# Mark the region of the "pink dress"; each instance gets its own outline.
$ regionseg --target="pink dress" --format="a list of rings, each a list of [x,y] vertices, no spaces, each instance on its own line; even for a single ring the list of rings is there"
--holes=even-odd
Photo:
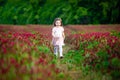
[[[61,27],[54,27],[52,30],[52,34],[53,38],[52,39],[52,43],[54,46],[59,45],[64,45],[64,40],[63,35],[64,29],[61,25]]]

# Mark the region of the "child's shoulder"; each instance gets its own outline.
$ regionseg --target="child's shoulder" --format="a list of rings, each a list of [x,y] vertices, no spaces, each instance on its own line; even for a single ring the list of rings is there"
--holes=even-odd
[[[62,27],[61,25],[61,29],[64,29],[63,25]]]
[[[55,25],[52,29],[56,29]]]
[[[53,27],[52,30],[56,30],[56,27]]]

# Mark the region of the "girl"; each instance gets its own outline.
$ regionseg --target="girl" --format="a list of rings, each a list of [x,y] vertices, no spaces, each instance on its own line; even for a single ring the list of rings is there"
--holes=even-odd
[[[52,30],[52,34],[53,40],[52,38],[52,43],[54,47],[54,53],[57,57],[58,55],[58,50],[60,54],[60,58],[63,58],[63,51],[62,47],[64,44],[65,35],[64,32],[64,28],[63,27],[61,18],[56,18],[54,21],[53,26],[54,24],[54,26]]]

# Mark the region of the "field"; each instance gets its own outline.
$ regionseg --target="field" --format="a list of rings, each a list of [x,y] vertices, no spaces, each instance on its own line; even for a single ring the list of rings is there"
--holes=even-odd
[[[56,58],[53,53],[53,47],[51,44],[52,37],[51,35],[52,25],[28,25],[24,26],[20,25],[0,25],[0,76],[0,80],[119,80],[120,78],[120,25],[68,25],[64,27],[65,29],[65,33],[66,37],[65,42],[66,46],[63,46],[64,52],[64,58],[62,59]]]

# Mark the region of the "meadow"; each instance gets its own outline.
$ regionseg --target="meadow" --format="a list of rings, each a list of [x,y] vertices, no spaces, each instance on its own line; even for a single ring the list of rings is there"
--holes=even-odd
[[[65,29],[65,33],[66,37],[65,42],[66,46],[63,46],[64,50],[64,58],[62,59],[56,58],[53,53],[53,47],[51,44],[52,37],[51,34],[52,26],[50,25],[23,25],[25,26],[19,25],[0,25],[0,76],[0,80],[119,80],[120,78],[120,25],[68,25],[64,27]]]

